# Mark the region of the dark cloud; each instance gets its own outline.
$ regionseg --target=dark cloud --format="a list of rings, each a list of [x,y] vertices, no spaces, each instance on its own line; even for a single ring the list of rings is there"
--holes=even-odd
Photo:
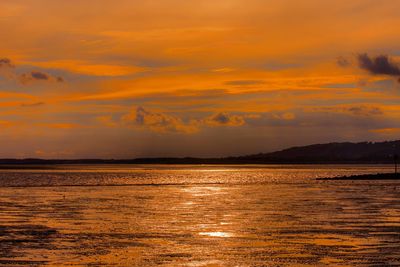
[[[19,74],[15,68],[15,66],[11,60],[7,58],[0,58],[0,76],[6,77],[7,79],[16,81],[25,85],[36,81],[49,82],[64,82],[63,78],[59,76],[54,76],[50,74],[40,71],[34,70],[20,74]]]
[[[39,80],[47,80],[49,79],[49,75],[45,73],[36,71],[32,71],[30,74],[32,78]]]
[[[244,124],[245,122],[244,117],[242,116],[228,114],[228,113],[221,112],[212,115],[204,120],[204,123],[211,126],[239,126]]]
[[[366,70],[372,74],[379,75],[400,76],[400,70],[399,66],[395,63],[391,61],[389,57],[385,55],[380,55],[375,57],[371,57],[367,54],[366,53],[358,55],[358,59],[359,67],[362,69]]]
[[[215,115],[212,119],[216,122],[220,123],[221,124],[227,124],[230,120],[230,119],[227,114],[223,113],[219,113]]]
[[[224,83],[227,85],[240,86],[257,85],[262,84],[265,82],[261,80],[232,80],[234,81],[228,81]]]
[[[3,67],[7,67],[11,68],[15,66],[12,63],[10,59],[6,58],[0,58],[0,65],[1,69]]]
[[[32,72],[20,74],[19,76],[19,80],[22,84],[26,84],[31,82],[40,81],[51,81],[62,82],[64,81],[62,77],[55,77],[49,74],[43,72],[37,71],[30,71]]]
[[[145,123],[145,118],[147,114],[149,114],[149,112],[148,112],[142,107],[137,107],[136,112],[136,116],[134,118],[136,119],[134,119],[136,123],[140,125],[144,125]]]

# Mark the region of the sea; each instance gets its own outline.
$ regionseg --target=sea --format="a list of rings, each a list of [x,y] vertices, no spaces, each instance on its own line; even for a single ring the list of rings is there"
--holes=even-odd
[[[320,181],[315,178],[360,174],[392,172],[394,167],[387,165],[59,165],[37,166],[0,166],[0,266],[188,266],[192,267],[243,266],[400,266],[400,181]]]

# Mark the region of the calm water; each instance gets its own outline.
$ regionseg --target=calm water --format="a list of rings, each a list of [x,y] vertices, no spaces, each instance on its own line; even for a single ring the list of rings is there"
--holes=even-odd
[[[0,170],[0,265],[21,266],[43,265],[54,266],[385,266],[400,265],[400,181],[316,181],[315,177],[327,177],[343,175],[392,171],[388,166],[278,166],[102,166],[87,166],[67,166],[18,170]]]

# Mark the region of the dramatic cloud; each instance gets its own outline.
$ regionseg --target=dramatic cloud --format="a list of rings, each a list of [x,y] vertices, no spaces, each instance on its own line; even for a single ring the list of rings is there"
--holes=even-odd
[[[187,123],[183,122],[180,118],[170,115],[161,113],[157,113],[153,112],[147,110],[142,107],[137,107],[134,111],[127,115],[123,117],[123,121],[128,124],[132,124],[138,126],[146,127],[155,132],[159,132],[164,133],[168,132],[183,133],[193,133],[198,131],[198,128],[195,122],[193,121]]]
[[[358,59],[359,67],[362,69],[366,70],[372,74],[377,75],[379,75],[400,76],[400,70],[399,66],[395,63],[391,61],[389,57],[385,55],[380,55],[375,57],[371,57],[366,54],[360,54],[359,56],[358,54]]]
[[[155,132],[188,133],[194,133],[199,131],[201,127],[208,126],[214,127],[221,126],[228,126],[233,127],[245,124],[245,118],[249,117],[254,117],[254,115],[238,116],[222,112],[214,114],[203,119],[192,119],[185,122],[181,118],[163,113],[158,113],[150,111],[141,107],[137,107],[134,111],[122,117],[122,120],[125,124],[139,126],[147,128]]]
[[[26,84],[31,82],[40,81],[46,81],[63,82],[64,80],[60,77],[56,77],[46,73],[37,71],[32,71],[32,72],[20,74],[18,77],[19,80],[22,84]]]
[[[211,126],[240,126],[244,124],[245,123],[244,118],[245,117],[234,115],[229,114],[222,112],[220,113],[214,114],[204,120],[204,123]]]
[[[228,0],[181,1],[175,0],[153,1],[119,1],[117,6],[113,1],[99,0],[93,9],[93,1],[15,0],[2,0],[0,4],[0,30],[2,37],[0,44],[0,120],[16,122],[8,127],[0,127],[0,157],[33,157],[35,150],[54,151],[73,150],[76,154],[72,157],[118,157],[174,155],[179,156],[215,156],[269,151],[295,145],[336,140],[370,140],[382,138],[380,134],[367,130],[397,128],[400,115],[400,83],[395,82],[399,76],[400,54],[396,46],[400,41],[398,32],[400,1],[317,1],[262,1]],[[9,3],[17,3],[21,8],[16,13],[9,11]],[[64,123],[80,125],[76,128]]]
[[[20,74],[16,72],[15,66],[10,59],[6,58],[0,58],[0,75],[5,77],[10,80],[14,80],[24,85],[34,82],[38,81],[47,82],[64,82],[63,78],[59,76],[54,76],[50,74],[40,71],[33,70],[33,71],[28,72]]]

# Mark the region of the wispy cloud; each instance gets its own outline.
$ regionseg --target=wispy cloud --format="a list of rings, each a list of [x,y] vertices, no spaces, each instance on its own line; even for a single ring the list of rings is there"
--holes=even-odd
[[[33,70],[29,72],[19,73],[17,72],[16,65],[8,58],[0,58],[0,75],[9,79],[14,80],[24,85],[27,85],[34,82],[64,82],[64,78],[60,76],[54,76],[48,73],[41,71],[37,70]]]
[[[263,80],[231,80],[233,81],[228,81],[224,83],[227,85],[238,86],[242,86],[259,85],[265,83]]]
[[[19,81],[23,84],[25,85],[29,83],[40,81],[45,82],[64,82],[64,80],[62,77],[58,76],[53,76],[47,73],[42,72],[38,71],[30,71],[32,72],[24,73],[23,73],[17,76]]]
[[[382,109],[378,106],[368,105],[351,105],[347,106],[339,106],[321,107],[313,108],[313,111],[319,112],[340,113],[344,113],[356,116],[363,116],[367,117],[372,116],[376,116],[383,115],[384,113]]]
[[[369,130],[370,132],[375,133],[382,135],[398,135],[400,132],[400,128],[380,128],[378,129],[373,129]]]
[[[21,107],[36,107],[45,105],[45,103],[43,102],[35,102],[31,103],[23,103],[22,102]]]

